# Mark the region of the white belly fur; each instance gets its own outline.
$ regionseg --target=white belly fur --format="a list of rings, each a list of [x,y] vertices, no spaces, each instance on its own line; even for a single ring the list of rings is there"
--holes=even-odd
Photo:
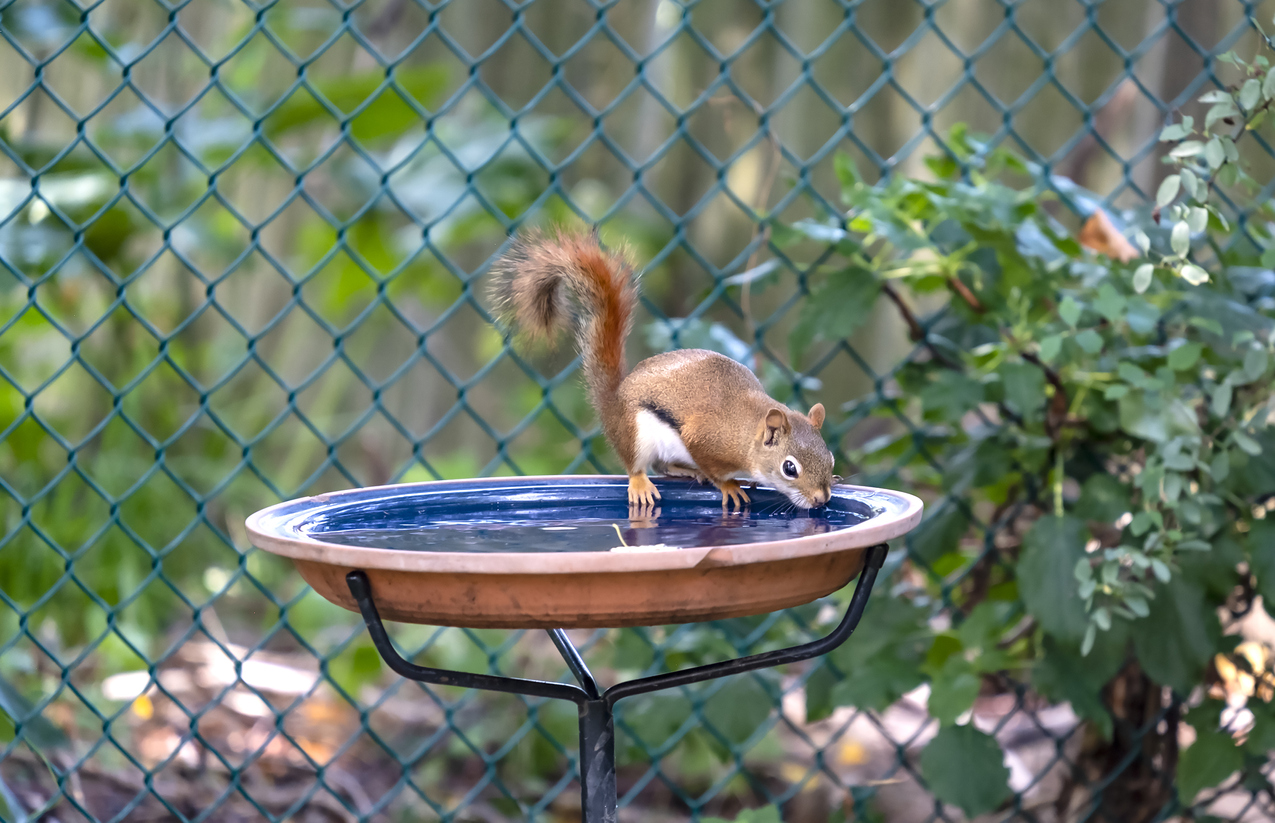
[[[677,432],[649,411],[641,410],[636,414],[636,456],[638,465],[644,468],[649,467],[653,462],[673,463],[698,469]]]

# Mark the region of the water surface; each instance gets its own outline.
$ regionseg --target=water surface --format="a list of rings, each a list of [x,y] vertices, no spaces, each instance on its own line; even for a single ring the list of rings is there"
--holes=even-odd
[[[863,501],[835,497],[829,505],[815,510],[797,510],[777,492],[760,489],[749,493],[754,502],[743,513],[722,513],[719,494],[712,490],[659,483],[664,499],[652,519],[630,520],[623,487],[567,490],[574,494],[539,494],[517,489],[481,489],[452,497],[408,496],[324,509],[299,524],[299,531],[315,539],[343,545],[413,551],[482,552],[541,552],[606,551],[620,547],[661,545],[680,548],[742,544],[790,539],[842,529],[864,522],[875,513]]]

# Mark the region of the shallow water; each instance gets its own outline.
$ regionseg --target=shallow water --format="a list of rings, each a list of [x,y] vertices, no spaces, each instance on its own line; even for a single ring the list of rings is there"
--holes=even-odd
[[[796,510],[777,493],[760,490],[750,493],[754,502],[743,513],[722,513],[719,495],[696,490],[690,493],[667,492],[654,518],[630,521],[624,498],[606,494],[613,499],[529,499],[528,495],[489,497],[471,495],[462,500],[401,499],[372,506],[347,506],[328,511],[302,522],[299,531],[313,538],[342,545],[414,551],[482,552],[539,552],[606,551],[619,547],[663,545],[678,548],[742,544],[795,538],[847,528],[868,520],[873,512],[860,501],[835,498],[829,506],[813,510]]]

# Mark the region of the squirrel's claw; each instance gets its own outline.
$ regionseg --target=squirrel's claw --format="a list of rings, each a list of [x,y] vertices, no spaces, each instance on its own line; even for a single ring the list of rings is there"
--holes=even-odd
[[[640,473],[629,476],[628,499],[630,507],[653,508],[656,502],[661,496],[659,491],[645,473]]]
[[[737,510],[742,511],[750,501],[749,497],[736,481],[732,480],[728,480],[718,486],[723,494],[723,509],[729,511],[731,507],[730,503],[734,502]]]

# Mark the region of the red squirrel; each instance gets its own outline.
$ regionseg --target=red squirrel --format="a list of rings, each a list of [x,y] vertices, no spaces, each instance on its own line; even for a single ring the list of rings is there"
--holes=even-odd
[[[503,318],[535,337],[548,336],[571,323],[572,313],[590,399],[599,415],[605,435],[628,472],[628,499],[631,506],[652,508],[661,495],[647,475],[648,468],[665,474],[694,477],[711,482],[723,493],[723,508],[728,510],[733,502],[740,511],[750,500],[737,481],[749,480],[773,486],[801,509],[827,504],[831,496],[833,457],[819,432],[826,414],[822,404],[816,404],[806,416],[770,398],[755,375],[745,366],[719,353],[700,349],[675,350],[644,359],[626,375],[625,341],[631,330],[638,297],[634,269],[625,252],[603,251],[596,236],[526,233],[493,265],[495,302]]]

